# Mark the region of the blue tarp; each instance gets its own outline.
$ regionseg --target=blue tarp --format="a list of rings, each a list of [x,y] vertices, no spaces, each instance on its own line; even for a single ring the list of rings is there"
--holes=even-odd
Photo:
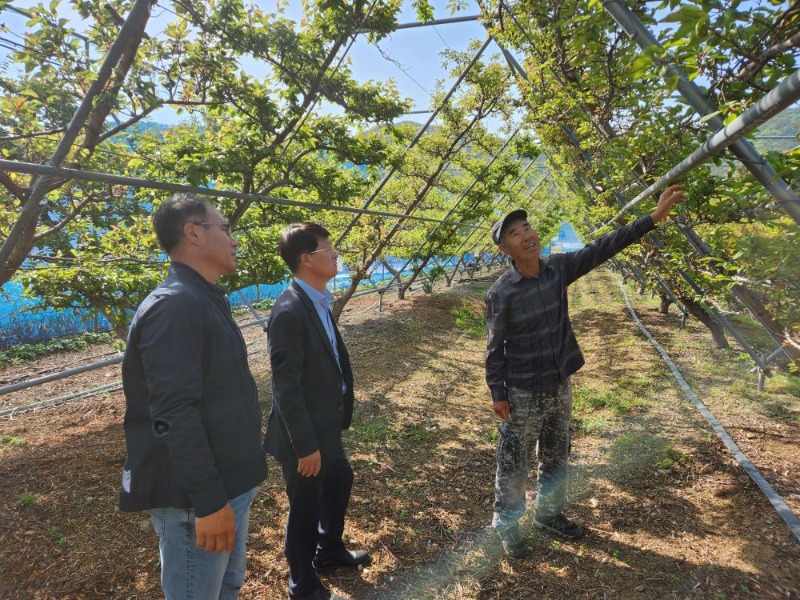
[[[104,317],[82,309],[64,310],[49,309],[32,312],[38,301],[35,299],[22,297],[22,286],[15,282],[9,282],[2,287],[2,303],[0,303],[0,349],[24,343],[33,343],[94,330],[109,330],[109,325]],[[288,281],[275,284],[262,284],[245,288],[241,292],[251,302],[276,298],[287,287]],[[348,287],[350,283],[350,274],[345,266],[329,284],[329,288],[333,291]],[[391,272],[380,264],[371,271],[369,280],[376,284],[393,278]],[[230,295],[231,306],[239,306],[245,304],[238,292]],[[387,263],[396,270],[405,265],[405,260],[397,259],[387,259]],[[446,268],[452,267],[457,259],[453,258],[444,263]],[[465,261],[475,261],[474,255],[465,255]],[[403,273],[407,276],[413,268],[413,263]],[[366,280],[361,284],[370,287]]]

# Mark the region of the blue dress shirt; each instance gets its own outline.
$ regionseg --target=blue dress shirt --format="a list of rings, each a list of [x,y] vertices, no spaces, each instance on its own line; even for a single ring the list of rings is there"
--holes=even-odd
[[[315,308],[324,328],[341,373],[341,365],[339,359],[339,355],[335,332],[329,309],[332,298],[331,292],[327,289],[323,293],[314,288],[299,278],[295,277],[294,280],[309,297],[314,305]],[[346,385],[343,380],[342,385],[342,392],[346,391]]]

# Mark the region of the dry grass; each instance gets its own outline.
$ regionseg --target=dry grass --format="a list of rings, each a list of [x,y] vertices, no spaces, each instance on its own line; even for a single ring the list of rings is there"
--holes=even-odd
[[[496,428],[483,378],[484,338],[474,332],[489,281],[472,282],[434,295],[387,301],[380,316],[368,297],[351,304],[343,318],[343,330],[355,367],[358,408],[346,442],[357,477],[349,511],[348,532],[352,545],[371,550],[374,564],[362,571],[326,579],[340,594],[359,599],[690,598],[798,598],[800,553],[785,525],[680,393],[660,359],[627,315],[613,275],[600,271],[574,285],[571,313],[588,363],[575,379],[576,399],[571,516],[589,526],[589,536],[577,542],[561,542],[538,532],[527,519],[522,523],[536,552],[529,560],[506,559],[488,527],[491,518]],[[119,392],[0,421],[0,562],[0,598],[159,598],[157,544],[145,514],[120,514],[115,507],[124,450],[121,429],[124,402]],[[694,326],[679,330],[676,317],[658,315],[647,299],[636,299],[643,319],[676,360],[696,390],[784,498],[799,512],[797,439],[800,405],[796,377],[769,380],[766,394],[755,395],[755,379],[736,351],[709,352],[706,334]],[[270,461],[270,474],[254,504],[249,542],[249,572],[242,598],[273,600],[285,597],[286,571],[281,539],[287,506],[276,463]],[[117,379],[118,367],[79,378],[2,398],[3,405],[22,404]],[[246,333],[265,411],[269,403],[269,374],[262,333],[255,327]]]

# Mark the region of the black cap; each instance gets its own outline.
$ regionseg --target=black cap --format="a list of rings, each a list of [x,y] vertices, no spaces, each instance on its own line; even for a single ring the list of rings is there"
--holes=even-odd
[[[517,209],[505,215],[493,224],[491,231],[493,240],[496,244],[500,244],[501,237],[506,227],[515,220],[527,220],[527,212],[521,209]]]

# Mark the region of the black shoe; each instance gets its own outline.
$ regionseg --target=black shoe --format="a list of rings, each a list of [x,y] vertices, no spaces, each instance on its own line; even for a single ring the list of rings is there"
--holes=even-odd
[[[517,525],[513,526],[499,533],[503,548],[506,554],[515,558],[524,558],[529,555],[529,549],[524,537],[520,531]]]
[[[314,591],[312,594],[299,597],[289,595],[289,600],[346,600],[344,597],[332,592],[323,586]]]
[[[561,514],[551,518],[541,520],[538,518],[534,518],[534,523],[538,528],[547,530],[553,532],[562,537],[569,539],[575,539],[584,535],[584,530],[581,525],[571,521]]]
[[[316,556],[313,561],[313,566],[317,573],[328,573],[341,568],[357,569],[359,566],[368,565],[371,561],[370,555],[364,550],[349,551],[345,550],[334,558],[321,560]]]

